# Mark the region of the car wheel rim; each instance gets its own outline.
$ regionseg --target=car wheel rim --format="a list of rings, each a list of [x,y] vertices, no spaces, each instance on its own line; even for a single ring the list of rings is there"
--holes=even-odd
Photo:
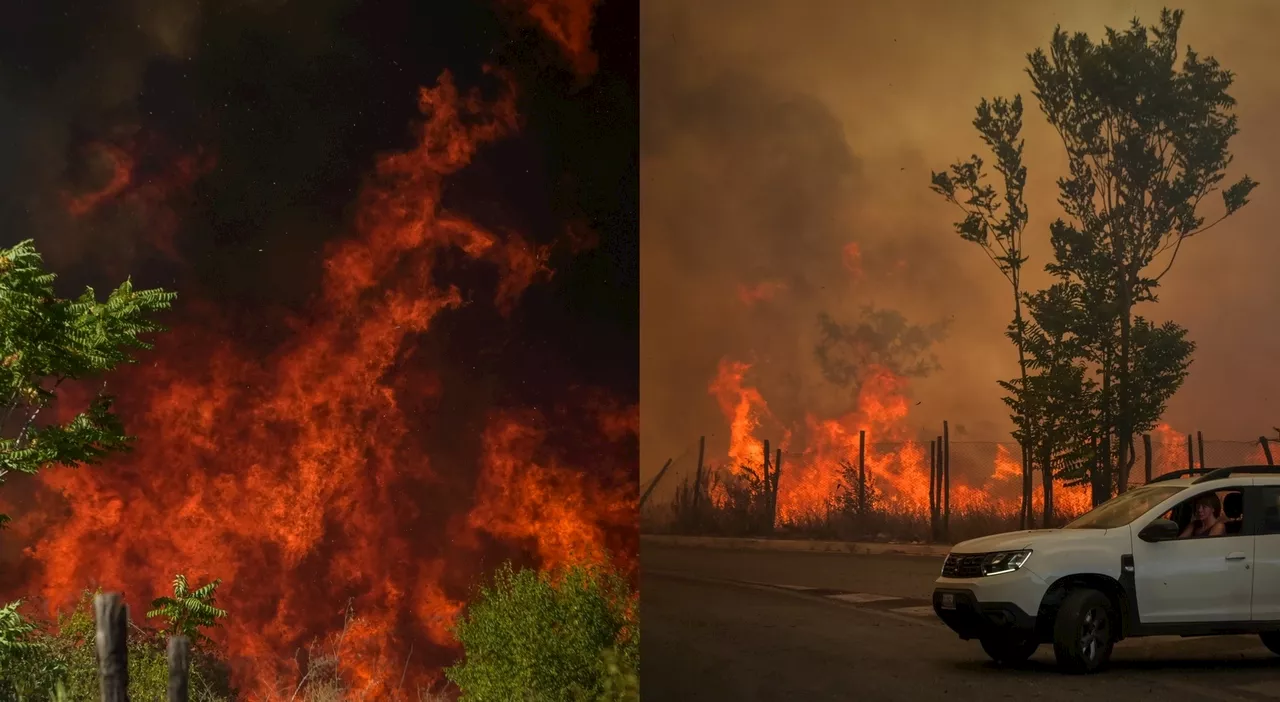
[[[1109,625],[1105,610],[1095,607],[1086,611],[1082,622],[1080,642],[1081,652],[1086,660],[1091,662],[1096,660],[1100,656],[1109,636]]]

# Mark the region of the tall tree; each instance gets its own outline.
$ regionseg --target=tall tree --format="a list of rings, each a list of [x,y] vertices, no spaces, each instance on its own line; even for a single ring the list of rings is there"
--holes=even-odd
[[[1026,353],[1026,322],[1023,311],[1022,272],[1026,258],[1023,254],[1022,239],[1029,215],[1023,196],[1027,174],[1022,158],[1024,141],[1021,137],[1023,107],[1021,97],[1016,95],[1011,102],[1003,98],[982,99],[977,107],[973,125],[995,158],[995,169],[1003,181],[1003,195],[986,181],[983,159],[976,155],[952,165],[950,172],[932,172],[931,189],[959,208],[965,216],[954,224],[957,233],[964,239],[980,246],[1011,286],[1014,318],[1009,332],[1017,350],[1020,375],[1016,387],[1028,388],[1028,361]],[[1024,528],[1029,526],[1032,498],[1031,464],[1029,445],[1034,439],[1036,419],[1029,413],[1036,405],[1023,402],[1015,412],[1015,420],[1020,422],[1015,435],[1022,449],[1022,492],[1021,521]]]
[[[1102,258],[1112,297],[1104,307],[1117,328],[1113,344],[1101,344],[1103,394],[1115,391],[1115,416],[1104,418],[1103,437],[1116,436],[1116,450],[1105,449],[1107,464],[1118,457],[1117,486],[1124,491],[1132,461],[1132,441],[1139,424],[1135,358],[1134,305],[1155,299],[1154,290],[1171,267],[1186,240],[1208,230],[1243,207],[1257,184],[1246,175],[1225,189],[1220,187],[1232,158],[1227,147],[1238,130],[1229,89],[1234,77],[1215,60],[1187,49],[1179,68],[1177,39],[1184,13],[1165,9],[1158,26],[1146,29],[1136,18],[1124,32],[1109,29],[1098,44],[1083,33],[1069,35],[1056,27],[1048,52],[1039,49],[1029,55],[1029,72],[1040,107],[1059,135],[1067,153],[1070,175],[1059,180],[1060,200],[1069,219],[1052,225],[1060,244],[1088,249],[1074,259]],[[1225,210],[1208,224],[1199,211],[1203,199],[1220,190]]]
[[[0,250],[0,397],[5,402],[0,408],[0,484],[10,472],[33,473],[54,464],[73,466],[96,463],[110,453],[127,449],[130,441],[112,407],[112,398],[101,391],[84,411],[65,423],[52,422],[44,413],[56,398],[56,390],[63,382],[90,379],[132,360],[131,351],[151,348],[141,336],[163,330],[152,318],[157,313],[169,307],[177,295],[159,289],[136,291],[128,279],[100,303],[90,287],[77,299],[60,299],[54,292],[55,275],[46,271],[32,241],[24,241],[13,247]],[[0,514],[0,526],[9,519]]]

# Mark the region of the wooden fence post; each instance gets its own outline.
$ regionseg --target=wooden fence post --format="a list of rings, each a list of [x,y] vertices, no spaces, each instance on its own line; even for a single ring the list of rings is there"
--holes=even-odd
[[[1144,456],[1144,469],[1145,483],[1151,483],[1153,479],[1153,468],[1152,443],[1150,434],[1143,434]]]
[[[1188,434],[1186,438],[1186,446],[1188,466],[1188,470],[1194,472],[1195,468],[1195,464],[1193,444],[1193,438],[1191,434]]]
[[[96,633],[95,637],[102,702],[128,702],[127,628],[128,624],[128,611],[120,593],[103,593],[95,596],[94,603]]]
[[[943,520],[943,527],[945,540],[950,541],[949,521],[950,513],[950,476],[949,453],[949,424],[945,419],[943,425],[943,507],[944,511]]]
[[[766,438],[763,442],[763,454],[762,479],[765,517],[769,521],[764,525],[767,532],[773,530],[773,521],[772,514],[769,513],[769,495],[771,482],[770,475],[770,441]]]
[[[1201,431],[1197,431],[1196,434],[1198,448],[1199,462],[1199,466],[1202,471],[1206,470],[1203,436]]]
[[[929,445],[930,455],[929,511],[930,515],[930,530],[931,540],[936,541],[937,537],[937,502],[936,498],[937,472],[937,443],[931,440]]]
[[[937,522],[936,526],[939,530],[941,526],[943,475],[943,448],[942,435],[938,434],[935,439],[936,443],[937,456],[936,461],[937,478],[935,486],[935,507],[936,511],[935,520]],[[939,531],[935,531],[935,541],[938,537]]]
[[[775,450],[775,457],[773,475],[773,482],[770,494],[770,512],[772,521],[776,521],[777,503],[782,460],[782,450],[779,448]]]
[[[867,486],[865,468],[865,430],[859,430],[859,455],[858,460],[859,480],[858,501],[859,517],[865,520],[867,505]]]
[[[694,492],[692,501],[695,519],[697,519],[702,490],[703,471],[705,444],[705,436],[700,436],[699,445],[698,461],[695,476]]]
[[[1268,466],[1274,465],[1274,459],[1269,444],[1269,439],[1265,436],[1259,436],[1259,442],[1263,450],[1266,461]]]
[[[189,669],[190,657],[189,640],[184,635],[169,638],[167,654],[168,666],[168,687],[167,702],[189,702]]]

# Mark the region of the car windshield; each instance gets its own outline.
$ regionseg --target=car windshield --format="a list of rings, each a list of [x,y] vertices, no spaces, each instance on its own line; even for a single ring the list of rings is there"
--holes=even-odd
[[[1108,529],[1126,526],[1167,498],[1180,492],[1185,488],[1179,486],[1146,486],[1133,489],[1102,504],[1066,525],[1065,529]]]

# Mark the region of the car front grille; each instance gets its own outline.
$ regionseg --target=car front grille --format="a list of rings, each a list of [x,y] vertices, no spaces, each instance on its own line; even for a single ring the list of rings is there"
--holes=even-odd
[[[942,575],[948,578],[973,578],[982,576],[981,566],[986,554],[949,554],[945,560]]]

